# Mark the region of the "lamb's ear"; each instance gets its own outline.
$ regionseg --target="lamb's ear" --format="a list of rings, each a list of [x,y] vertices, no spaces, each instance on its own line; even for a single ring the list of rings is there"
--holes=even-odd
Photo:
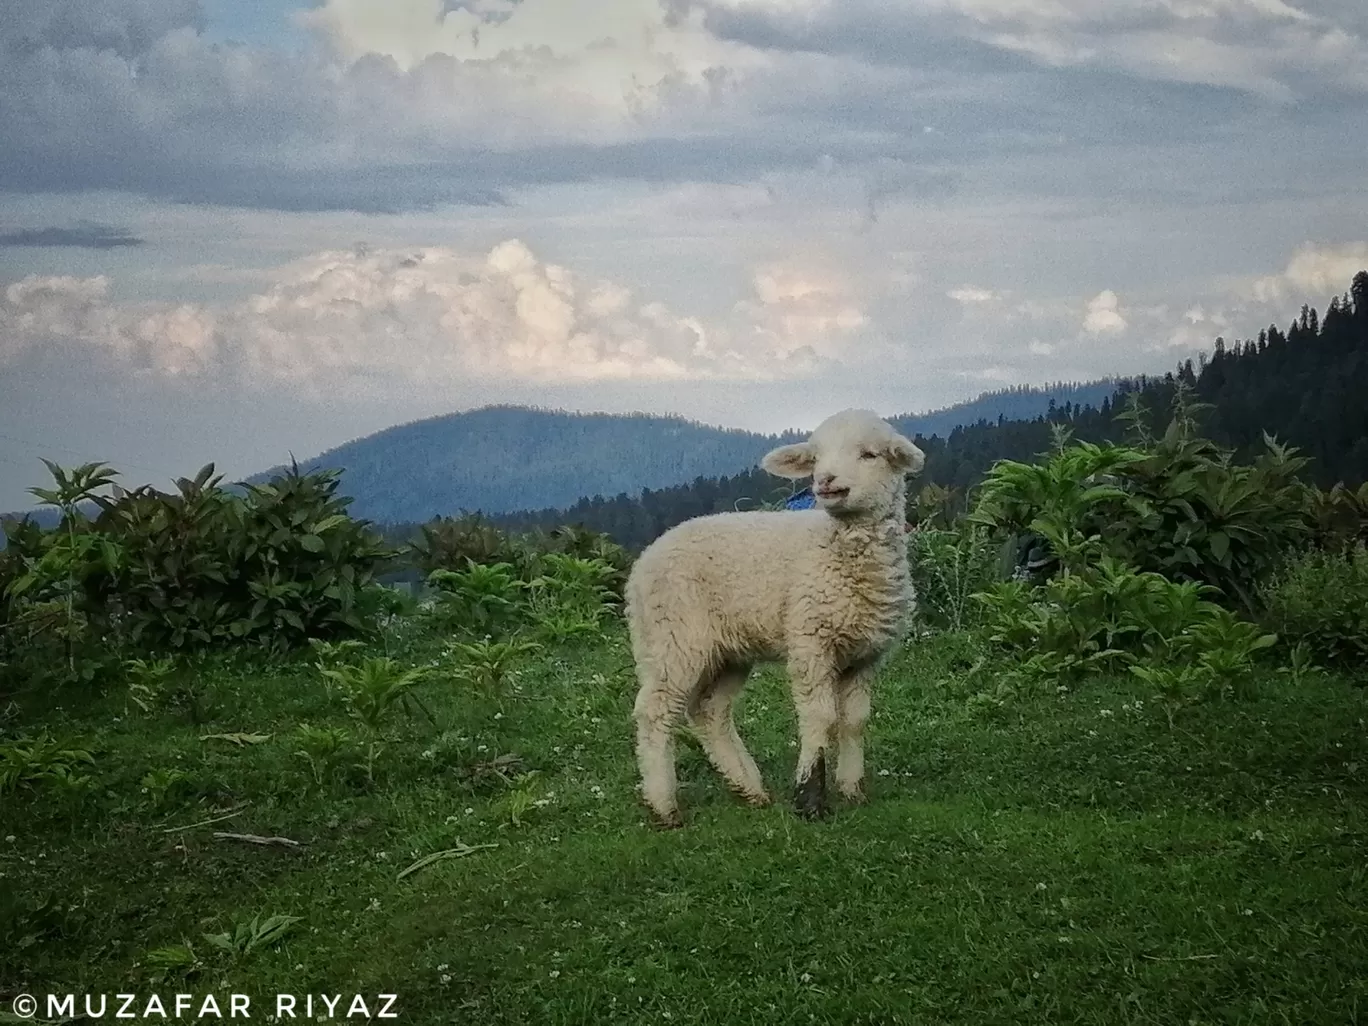
[[[896,434],[889,446],[887,452],[887,457],[891,465],[905,474],[918,474],[925,464],[925,455],[916,445],[900,434]]]
[[[816,459],[811,443],[804,442],[779,447],[766,454],[761,463],[763,469],[776,476],[791,479],[800,479],[810,476],[814,470]]]

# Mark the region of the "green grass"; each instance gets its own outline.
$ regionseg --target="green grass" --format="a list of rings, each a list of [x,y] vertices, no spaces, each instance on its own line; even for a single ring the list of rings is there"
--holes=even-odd
[[[682,745],[680,777],[687,829],[654,832],[637,801],[629,715],[634,687],[623,639],[528,662],[500,703],[443,674],[419,690],[438,725],[394,711],[372,783],[348,764],[317,787],[290,736],[298,724],[347,725],[344,707],[310,668],[214,669],[201,679],[212,719],[195,725],[173,709],[144,714],[117,690],[23,711],[22,724],[91,745],[99,787],[81,799],[22,791],[0,798],[0,997],[23,992],[251,993],[258,1020],[279,993],[396,993],[400,1022],[505,1024],[706,1023],[1350,1023],[1368,1017],[1368,833],[1364,693],[1341,680],[1264,678],[1248,698],[1186,709],[1173,730],[1135,682],[1105,682],[993,704],[971,699],[992,682],[975,679],[973,642],[953,635],[908,646],[880,677],[867,748],[872,802],[809,825],[782,804],[759,812],[736,805],[694,745]],[[794,721],[781,674],[760,673],[743,699],[740,727],[776,795],[788,798]],[[279,943],[236,955],[202,939],[275,914],[302,917]],[[200,963],[188,977],[155,978],[147,953],[188,939]],[[285,836],[306,844],[298,850],[213,840],[214,830]],[[156,770],[184,773],[160,801],[140,783]],[[398,878],[418,858],[462,844],[477,848]],[[257,745],[200,739],[219,731],[271,734]],[[436,658],[432,645],[400,639],[395,648],[411,660]],[[479,765],[511,752],[522,762],[503,776]],[[167,832],[238,808],[225,822]]]

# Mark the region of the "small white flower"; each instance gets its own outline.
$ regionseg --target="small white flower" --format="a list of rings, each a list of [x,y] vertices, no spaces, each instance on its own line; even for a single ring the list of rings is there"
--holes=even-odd
[[[1044,882],[1038,882],[1036,885],[1036,891],[1043,891],[1047,889],[1047,884]]]
[[[800,981],[804,983],[809,983],[813,978],[811,974],[805,971],[800,977]]]
[[[878,775],[881,777],[886,777],[890,775],[890,771],[886,768],[878,771]]]
[[[1109,717],[1113,716],[1113,710],[1106,708],[1102,708],[1104,709],[1099,710],[1099,715],[1103,717]]]
[[[549,974],[550,978],[553,979],[559,978],[560,974],[561,976],[560,970],[551,970]]]
[[[11,834],[7,835],[5,839],[7,843],[16,843],[16,835]]]
[[[503,716],[502,712],[496,712],[493,718],[496,720],[502,720]]]
[[[448,974],[442,973],[439,978],[440,983],[444,985],[449,983],[452,977]]]
[[[438,972],[443,972],[449,968],[449,965],[445,963],[436,966]]]

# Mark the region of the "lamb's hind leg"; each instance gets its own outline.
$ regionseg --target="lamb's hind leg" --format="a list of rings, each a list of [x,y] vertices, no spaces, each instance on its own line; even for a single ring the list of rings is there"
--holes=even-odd
[[[675,828],[683,825],[677,802],[677,785],[674,732],[684,715],[688,697],[694,689],[694,681],[687,687],[680,687],[669,677],[641,671],[642,682],[635,702],[633,715],[636,725],[636,752],[642,787],[642,797],[662,827]]]
[[[690,710],[692,723],[712,765],[724,778],[733,791],[749,804],[755,806],[769,805],[771,799],[765,788],[760,771],[736,730],[733,714],[734,701],[743,688],[751,668],[747,665],[728,665],[701,688]]]

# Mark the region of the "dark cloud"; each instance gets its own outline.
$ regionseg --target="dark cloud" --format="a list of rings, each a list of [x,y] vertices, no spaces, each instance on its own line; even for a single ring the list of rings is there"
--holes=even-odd
[[[111,51],[123,57],[132,57],[147,51],[155,41],[170,31],[181,28],[202,29],[205,16],[197,0],[42,0],[0,0],[0,46],[14,53],[25,54],[43,49],[64,50],[86,49]]]
[[[979,74],[1021,70],[1033,66],[1028,59],[998,47],[956,34],[954,19],[926,17],[912,8],[899,12],[885,3],[851,0],[825,5],[818,10],[784,11],[756,6],[737,7],[696,0],[675,0],[673,6],[677,14],[691,7],[703,10],[705,25],[714,35],[768,51],[801,52],[854,57],[873,63],[925,69],[955,70]]]
[[[129,229],[95,222],[82,221],[71,227],[61,227],[53,226],[0,232],[0,247],[74,247],[100,250],[144,245],[145,240],[133,234]]]
[[[886,204],[905,196],[933,201],[963,189],[967,170],[1002,159],[1038,156],[1058,161],[1065,182],[1071,159],[1092,147],[1223,143],[1230,155],[1289,136],[1288,121],[1316,118],[1314,105],[1272,112],[1262,98],[1228,84],[1161,81],[1108,65],[1046,67],[1038,60],[983,41],[953,6],[902,9],[868,0],[821,5],[810,16],[696,0],[716,34],[772,52],[772,67],[740,76],[718,70],[706,88],[671,87],[657,108],[617,124],[552,91],[537,76],[565,72],[557,57],[534,49],[467,63],[437,54],[407,68],[374,54],[342,67],[320,52],[214,45],[197,32],[202,16],[193,0],[0,1],[0,190],[25,193],[118,190],[173,201],[295,211],[399,212],[448,205],[500,205],[518,186],[602,180],[741,182],[832,162],[856,178],[851,198],[874,224]],[[1319,81],[1314,62],[1285,75],[1336,108],[1345,133],[1364,123],[1361,92]],[[1140,33],[1166,24],[1154,7],[1124,16],[1097,2],[1094,20],[1108,31]],[[502,0],[446,0],[447,9],[467,8],[494,24],[516,6]],[[1221,22],[1226,40],[1250,34],[1248,24]]]

